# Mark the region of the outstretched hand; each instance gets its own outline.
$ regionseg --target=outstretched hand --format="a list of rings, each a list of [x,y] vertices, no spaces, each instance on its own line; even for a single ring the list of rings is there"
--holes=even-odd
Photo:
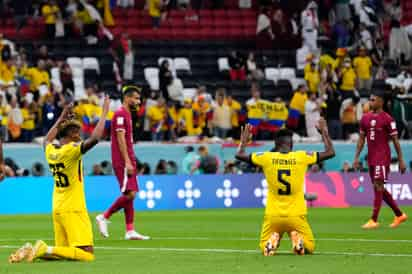
[[[248,124],[247,124],[241,128],[240,144],[245,145],[252,139],[252,125]]]

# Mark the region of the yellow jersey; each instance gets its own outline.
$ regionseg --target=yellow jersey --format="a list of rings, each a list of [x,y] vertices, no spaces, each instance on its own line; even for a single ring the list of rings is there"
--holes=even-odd
[[[70,212],[82,212],[87,211],[84,191],[82,158],[81,147],[81,143],[72,142],[61,146],[52,144],[47,144],[45,151],[45,156],[54,179],[53,204],[53,213]]]
[[[303,93],[299,91],[295,91],[292,98],[290,102],[290,108],[296,110],[298,110],[300,114],[304,114],[305,112],[305,104],[308,98],[306,93]]]
[[[307,82],[308,84],[308,88],[310,92],[318,92],[318,90],[320,82],[320,75],[318,71],[317,70],[313,71],[311,70],[306,73],[304,78]]]
[[[365,80],[371,79],[371,74],[372,62],[369,56],[362,57],[360,56],[355,58],[354,57],[353,65],[354,67],[358,78],[363,79],[367,79]]]
[[[160,17],[161,13],[161,8],[162,2],[159,0],[149,0],[149,5],[148,3],[149,9],[149,15],[152,17]]]
[[[160,107],[155,105],[150,107],[149,108],[146,115],[149,119],[151,129],[152,128],[157,127],[162,123],[162,131],[168,130],[167,129],[166,119],[167,115],[167,109],[164,107]]]
[[[307,209],[304,197],[304,190],[305,174],[309,165],[316,163],[318,159],[317,153],[311,153],[304,151],[296,151],[288,153],[270,152],[260,152],[251,154],[251,159],[252,163],[262,168],[268,184],[268,191],[265,215],[288,217],[291,216],[301,216],[307,214]]]
[[[29,130],[34,130],[35,128],[35,120],[34,113],[32,113],[30,109],[24,107],[24,108],[21,109],[21,111],[23,118],[23,122],[21,126],[22,129]]]
[[[232,99],[231,103],[229,104],[226,100],[225,103],[230,107],[231,113],[231,121],[232,127],[238,127],[239,125],[239,114],[241,110],[241,104],[237,101]]]
[[[8,84],[13,81],[15,80],[16,72],[16,67],[14,66],[8,66],[7,64],[3,63],[1,64],[0,65],[0,79],[3,83]]]
[[[46,84],[49,88],[50,86],[50,79],[49,74],[45,71],[41,71],[37,68],[35,67],[31,67],[25,71],[25,75],[24,76],[28,78],[29,81],[30,79],[30,91],[34,91],[38,90],[39,86],[43,84]]]
[[[50,5],[46,4],[48,5],[44,5],[42,9],[42,14],[44,17],[45,24],[55,24],[56,22],[57,17],[55,14],[57,11],[58,13],[60,9],[59,8],[57,5]]]
[[[340,88],[343,91],[352,91],[355,89],[356,83],[356,74],[353,68],[345,68],[343,69],[342,80]]]

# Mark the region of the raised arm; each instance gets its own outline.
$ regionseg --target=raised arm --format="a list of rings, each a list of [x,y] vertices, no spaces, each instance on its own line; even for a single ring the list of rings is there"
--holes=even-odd
[[[404,160],[402,151],[400,145],[399,141],[398,136],[397,134],[391,136],[393,144],[397,153],[398,157],[399,166],[399,170],[402,174],[405,173],[406,169],[406,165]]]
[[[319,122],[318,123],[317,128],[321,135],[322,136],[322,140],[324,144],[324,151],[318,153],[318,161],[321,161],[329,159],[334,157],[335,156],[335,152],[332,141],[329,135],[326,121],[324,118],[320,118]]]
[[[357,170],[360,166],[359,157],[362,150],[364,146],[365,142],[365,132],[361,131],[360,132],[359,138],[357,143],[355,155],[353,163],[353,168]]]
[[[238,160],[250,163],[251,162],[250,158],[251,159],[250,155],[245,153],[245,147],[252,137],[251,130],[252,130],[252,126],[249,124],[248,124],[241,128],[241,130],[240,143],[237,151],[235,156],[237,160]]]
[[[67,118],[70,112],[73,105],[71,104],[69,104],[65,106],[61,114],[55,123],[50,129],[47,134],[43,142],[43,148],[44,148],[56,138],[58,132],[58,128],[61,123]]]
[[[110,104],[110,100],[109,96],[104,97],[103,109],[102,114],[97,124],[90,137],[85,140],[82,144],[81,147],[81,151],[83,154],[85,153],[95,146],[99,141],[103,134],[105,124],[107,115],[109,111]]]

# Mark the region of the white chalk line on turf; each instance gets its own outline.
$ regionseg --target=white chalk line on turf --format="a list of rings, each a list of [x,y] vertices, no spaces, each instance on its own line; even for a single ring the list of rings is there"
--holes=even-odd
[[[229,253],[252,254],[257,254],[261,252],[259,250],[237,249],[212,249],[180,248],[166,248],[162,247],[158,248],[154,247],[117,247],[101,246],[97,246],[96,249],[101,250],[109,251],[113,250],[128,251],[146,251],[169,252],[196,253]],[[359,256],[382,257],[412,257],[412,254],[404,254],[382,253],[375,253],[353,252],[321,251],[323,252],[315,252],[315,255],[324,255],[347,256]],[[0,249],[11,249],[18,248],[21,246],[4,245],[0,245]],[[279,251],[278,254],[290,254],[290,252],[284,251]]]
[[[402,239],[375,239],[353,238],[315,238],[315,241],[319,241],[350,242],[366,242],[387,243],[412,243],[412,240]],[[153,240],[183,240],[206,241],[258,241],[258,238],[230,238],[208,237],[152,237]],[[13,238],[3,239],[0,238],[0,242],[33,241],[40,239],[47,241],[51,241],[55,239],[51,238],[44,238],[41,237],[37,238],[19,238],[11,239]],[[97,241],[107,241],[102,239],[94,239]],[[113,238],[110,240],[121,240],[117,239]]]

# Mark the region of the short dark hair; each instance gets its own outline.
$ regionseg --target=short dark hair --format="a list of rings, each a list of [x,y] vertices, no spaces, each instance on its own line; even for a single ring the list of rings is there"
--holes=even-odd
[[[142,89],[140,87],[133,85],[125,85],[127,86],[123,86],[121,92],[122,90],[122,102],[125,96],[126,97],[130,96],[135,92],[137,92],[140,96]]]
[[[81,125],[79,121],[75,120],[67,120],[60,125],[58,131],[58,137],[61,138],[67,137],[73,130],[79,130],[81,129]]]
[[[284,138],[292,138],[293,136],[293,132],[291,130],[287,129],[281,129],[277,131],[274,136],[275,141],[280,140]]]

